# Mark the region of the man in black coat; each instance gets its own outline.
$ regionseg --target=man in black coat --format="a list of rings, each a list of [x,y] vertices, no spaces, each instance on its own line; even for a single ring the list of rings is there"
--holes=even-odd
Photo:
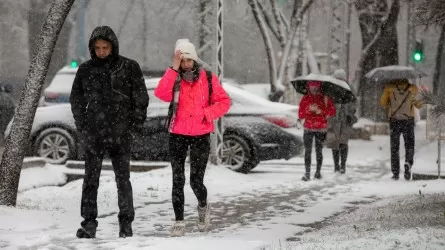
[[[89,42],[89,48],[91,59],[81,64],[77,72],[73,85],[70,98],[71,107],[74,117],[77,129],[82,135],[85,145],[85,174],[82,191],[81,206],[81,215],[84,219],[76,235],[80,238],[95,238],[97,224],[97,192],[99,185],[99,179],[104,155],[107,151],[111,159],[117,184],[119,212],[118,216],[119,222],[119,237],[132,237],[132,231],[131,224],[134,219],[134,213],[132,189],[130,178],[130,167],[131,145],[134,136],[140,134],[145,120],[149,99],[140,67],[137,62],[119,55],[119,47],[117,37],[111,28],[107,26],[101,26],[94,29]]]

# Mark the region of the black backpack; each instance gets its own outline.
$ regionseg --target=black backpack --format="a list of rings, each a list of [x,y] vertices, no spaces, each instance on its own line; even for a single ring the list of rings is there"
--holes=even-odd
[[[176,112],[177,108],[177,104],[176,102],[175,104],[173,99],[170,103],[169,108],[167,119],[165,124],[165,128],[168,130],[172,120],[173,116]],[[208,97],[209,103],[209,107],[211,104],[211,98],[213,90],[212,81],[212,72],[206,70],[206,74],[208,83],[209,99]],[[179,89],[180,79],[181,81],[180,77],[178,77],[175,82],[174,86],[172,90],[172,95],[174,95],[175,90]]]

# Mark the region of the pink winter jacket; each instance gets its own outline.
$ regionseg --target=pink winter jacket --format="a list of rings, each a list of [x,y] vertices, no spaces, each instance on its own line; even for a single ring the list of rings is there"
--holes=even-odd
[[[212,93],[211,104],[209,107],[208,84],[205,70],[201,70],[199,78],[196,82],[190,83],[181,79],[180,86],[179,99],[175,117],[172,122],[171,133],[184,135],[195,136],[210,133],[214,131],[214,121],[228,112],[231,102],[229,97],[219,83],[218,77],[212,73]],[[173,98],[173,87],[178,74],[175,70],[168,68],[163,76],[154,92],[156,97],[166,102],[171,102]]]

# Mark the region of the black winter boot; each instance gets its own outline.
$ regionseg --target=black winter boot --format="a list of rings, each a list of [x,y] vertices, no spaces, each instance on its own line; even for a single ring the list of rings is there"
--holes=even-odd
[[[333,155],[334,165],[334,172],[336,172],[340,171],[340,163],[339,165],[340,159],[340,153],[338,149],[333,149],[332,151]]]
[[[96,230],[98,223],[95,219],[94,221],[83,221],[81,224],[81,228],[78,229],[76,235],[79,238],[95,238],[96,234]]]
[[[409,163],[405,163],[404,166],[405,170],[404,174],[404,178],[407,180],[411,180],[412,175],[411,174],[411,165]]]
[[[306,172],[304,176],[302,178],[303,181],[309,181],[310,179],[310,172]]]
[[[131,222],[123,221],[119,223],[119,237],[124,238],[128,237],[132,237],[133,235],[131,224]]]
[[[314,178],[316,179],[320,179],[322,178],[321,173],[321,164],[319,165],[317,165],[316,174],[315,172]]]

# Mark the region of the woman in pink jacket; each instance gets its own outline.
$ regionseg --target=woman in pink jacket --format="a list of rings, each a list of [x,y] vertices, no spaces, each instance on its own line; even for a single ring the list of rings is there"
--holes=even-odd
[[[172,67],[168,68],[155,90],[155,95],[160,99],[166,102],[171,102],[167,124],[167,128],[170,133],[169,147],[173,177],[172,200],[176,221],[172,228],[172,236],[181,236],[185,234],[184,211],[184,198],[185,172],[184,168],[187,152],[190,146],[190,185],[198,200],[198,227],[200,231],[206,231],[209,225],[210,205],[207,201],[207,190],[203,182],[210,151],[210,133],[214,132],[214,121],[228,112],[230,105],[229,97],[220,84],[216,75],[211,74],[211,86],[210,90],[206,71],[197,63],[198,57],[194,45],[187,39],[179,39],[176,43]]]

